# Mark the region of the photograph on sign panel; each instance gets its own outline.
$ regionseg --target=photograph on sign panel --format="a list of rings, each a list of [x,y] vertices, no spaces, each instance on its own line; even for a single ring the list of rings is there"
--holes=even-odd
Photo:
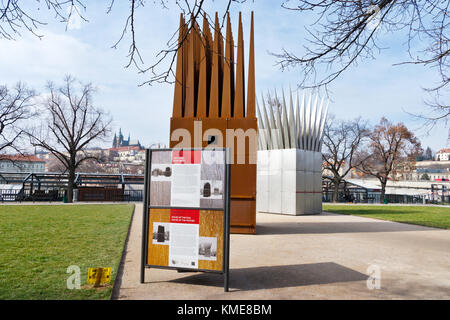
[[[223,181],[218,180],[202,180],[200,187],[200,207],[205,208],[223,208]]]
[[[170,223],[154,222],[153,225],[153,234],[152,243],[154,244],[165,245],[169,245],[170,235]]]
[[[150,205],[153,206],[170,206],[171,200],[171,182],[169,181],[151,181],[150,188]]]
[[[216,261],[217,253],[217,238],[215,237],[199,237],[199,255],[198,260],[203,260]]]
[[[209,180],[202,180],[201,183],[200,194],[200,198],[203,199],[219,199],[219,200],[223,199],[223,182],[221,181]]]
[[[154,181],[171,181],[172,177],[172,165],[170,164],[152,164],[151,171],[151,180]]]
[[[205,208],[223,208],[224,190],[224,171],[225,167],[224,164],[210,164],[202,163],[201,170],[200,198],[200,207]],[[220,154],[220,151],[215,153]]]

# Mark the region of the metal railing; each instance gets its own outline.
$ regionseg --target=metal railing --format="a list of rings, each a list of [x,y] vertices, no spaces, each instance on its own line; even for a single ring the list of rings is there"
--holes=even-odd
[[[0,201],[4,202],[5,201],[16,201],[17,197],[19,194],[21,190],[15,189],[0,189]]]
[[[123,196],[123,201],[128,202],[138,202],[143,201],[143,190],[125,190]]]
[[[31,193],[30,190],[8,189],[0,189],[0,202],[29,201],[62,201],[65,193],[65,189],[43,191],[45,190],[36,190]],[[139,202],[143,200],[143,190],[124,190],[122,194],[113,195],[113,197],[109,199],[109,201],[122,202]],[[87,200],[96,201],[102,201],[102,199],[95,198]]]
[[[65,190],[47,190],[49,191],[41,190],[35,190],[32,192],[29,190],[17,189],[13,190],[9,189],[5,190],[0,188],[0,201],[62,201],[64,194]]]
[[[409,195],[389,194],[385,194],[385,203],[404,204],[450,204],[450,196],[443,195],[443,196],[429,198],[429,196],[425,197],[425,200],[423,195]],[[345,203],[372,203],[376,204],[381,202],[381,194],[368,193],[362,192],[350,192],[346,194],[339,192],[338,198],[338,202]],[[324,203],[332,202],[333,196],[333,192],[329,190],[326,193],[324,190],[322,199]]]

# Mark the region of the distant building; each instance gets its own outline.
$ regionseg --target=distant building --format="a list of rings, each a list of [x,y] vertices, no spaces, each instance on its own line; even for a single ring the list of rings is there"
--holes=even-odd
[[[435,157],[437,161],[449,161],[450,159],[450,149],[446,148],[448,149],[442,149],[437,152]]]
[[[129,147],[139,147],[139,149],[143,149],[138,139],[131,140],[129,135],[127,140],[125,140],[121,130],[120,128],[118,136],[117,134],[115,134],[113,139],[112,148]]]
[[[33,155],[0,155],[0,172],[11,173],[32,173],[30,172],[36,173],[45,172],[45,161],[40,159]]]
[[[438,161],[420,161],[416,162],[415,167],[416,167],[412,175],[412,180],[419,180],[442,181],[447,181],[450,177],[450,161],[442,160]]]
[[[419,179],[420,180],[441,181],[449,181],[450,179],[450,170],[448,169],[424,169],[420,168],[416,170],[416,172]]]

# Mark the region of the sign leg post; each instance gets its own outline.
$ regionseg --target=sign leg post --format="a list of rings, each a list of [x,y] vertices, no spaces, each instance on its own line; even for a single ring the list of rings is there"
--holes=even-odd
[[[147,239],[148,235],[147,230],[148,209],[149,185],[149,178],[148,180],[149,172],[149,165],[151,162],[151,153],[149,149],[146,149],[146,162],[145,166],[144,187],[143,209],[142,228],[142,233],[141,256],[141,266],[140,283],[145,283],[145,267],[147,252]]]
[[[224,278],[224,291],[227,292],[229,291],[229,263],[230,241],[230,196],[231,176],[230,153],[230,149],[226,149],[226,178],[225,176],[226,182],[226,195],[225,202],[226,200],[225,211],[225,233],[224,246],[225,250],[224,255],[225,253]]]

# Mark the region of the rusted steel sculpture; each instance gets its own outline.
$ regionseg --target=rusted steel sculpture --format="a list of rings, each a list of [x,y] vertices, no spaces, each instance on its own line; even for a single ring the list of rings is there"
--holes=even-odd
[[[225,39],[222,35],[219,24],[218,14],[215,15],[215,24],[212,33],[207,20],[204,16],[201,30],[195,19],[191,18],[189,27],[181,14],[180,22],[173,110],[170,129],[171,133],[170,147],[184,148],[219,147],[230,147],[233,151],[231,175],[231,233],[256,233],[256,178],[257,126],[255,98],[254,29],[252,11],[250,34],[247,91],[247,101],[245,97],[244,45],[241,12],[239,18],[236,61],[234,53],[235,49],[229,14],[227,17]],[[245,139],[245,152],[238,152],[239,139],[229,131],[239,130],[245,132],[254,132],[254,136],[248,135]],[[190,139],[182,138],[179,132],[189,132]]]

